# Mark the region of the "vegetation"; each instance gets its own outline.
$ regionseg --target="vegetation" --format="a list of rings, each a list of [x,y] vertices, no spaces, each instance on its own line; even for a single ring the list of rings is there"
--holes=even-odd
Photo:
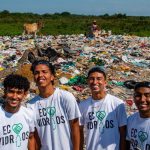
[[[143,36],[150,36],[150,17],[138,16],[139,17],[131,16],[126,16],[126,14],[115,14],[111,16],[107,14],[106,14],[99,16],[93,16],[91,15],[87,16],[81,15],[71,14],[68,12],[59,13],[51,14],[44,14],[42,15],[30,13],[10,13],[9,11],[5,10],[1,12],[0,13],[0,35],[7,35],[12,36],[17,35],[21,35],[23,31],[23,24],[26,23],[31,23],[35,22],[40,21],[40,20],[44,22],[44,28],[37,34],[44,35],[49,35],[70,34],[75,34],[86,33],[88,30],[89,26],[94,19],[98,21],[97,22],[101,29],[107,30],[105,31],[111,30],[113,34],[125,34]]]

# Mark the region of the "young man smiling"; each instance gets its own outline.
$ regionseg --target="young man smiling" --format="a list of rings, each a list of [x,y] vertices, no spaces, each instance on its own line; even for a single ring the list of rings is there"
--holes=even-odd
[[[39,89],[39,95],[34,98],[29,102],[28,107],[30,107],[35,113],[35,120],[36,124],[37,132],[40,139],[38,142],[38,147],[39,147],[43,150],[79,150],[80,133],[79,132],[79,123],[78,119],[80,116],[80,112],[75,98],[70,92],[66,91],[60,89],[55,87],[54,83],[55,69],[53,65],[47,61],[45,60],[38,60],[40,61],[35,61],[32,65],[31,69],[32,73],[33,71],[34,79]]]
[[[146,82],[140,82],[135,85],[134,92],[134,101],[139,111],[135,113],[128,118],[127,125],[127,140],[129,141],[128,144],[130,144],[130,150],[136,150],[134,149],[141,150],[150,150],[150,82]]]
[[[10,150],[8,149],[15,150],[27,150],[27,149],[31,150],[35,150],[34,136],[33,131],[34,133],[34,121],[33,116],[34,118],[32,111],[22,106],[21,107],[21,103],[26,96],[30,85],[28,80],[24,77],[19,75],[11,74],[13,75],[9,75],[5,78],[3,83],[4,87],[4,103],[0,108],[0,149],[5,150]]]
[[[106,73],[101,67],[97,66],[92,68],[91,68],[88,73],[88,84],[91,91],[92,96],[85,100],[80,103],[79,105],[81,113],[80,123],[81,127],[80,126],[81,136],[81,150],[83,149],[83,140],[85,136],[85,138],[86,150],[126,150],[125,144],[126,122],[126,114],[124,105],[123,101],[116,97],[109,94],[107,94],[106,87],[107,83],[106,78]],[[82,129],[84,128],[85,130]]]

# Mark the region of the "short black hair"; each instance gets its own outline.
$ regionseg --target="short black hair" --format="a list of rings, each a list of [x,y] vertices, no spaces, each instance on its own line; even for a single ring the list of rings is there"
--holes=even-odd
[[[150,88],[150,82],[146,81],[142,81],[144,82],[137,82],[135,85],[134,89],[135,91],[139,88],[144,87]]]
[[[23,89],[25,92],[29,90],[30,86],[30,83],[27,78],[22,76],[22,75],[15,74],[11,74],[7,76],[6,77],[3,82],[3,85],[6,91],[7,88],[12,88]]]
[[[35,67],[38,65],[43,64],[47,66],[48,66],[48,67],[53,75],[55,76],[55,69],[54,65],[52,65],[49,61],[45,60],[35,60],[32,64],[31,69],[30,69],[34,75]]]
[[[97,72],[102,73],[105,79],[106,79],[106,74],[104,69],[100,66],[94,66],[96,67],[92,67],[88,72],[87,77],[89,77],[91,73]]]

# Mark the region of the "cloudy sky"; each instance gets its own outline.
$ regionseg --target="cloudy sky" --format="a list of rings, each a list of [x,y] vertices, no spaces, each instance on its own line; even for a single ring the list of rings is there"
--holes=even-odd
[[[7,10],[11,12],[29,12],[43,14],[48,13],[52,14],[57,12],[58,13],[64,12],[65,11],[69,12],[73,14],[94,15],[102,15],[107,13],[110,15],[112,15],[116,13],[120,13],[125,14],[129,16],[150,16],[150,0],[0,0],[0,11]]]

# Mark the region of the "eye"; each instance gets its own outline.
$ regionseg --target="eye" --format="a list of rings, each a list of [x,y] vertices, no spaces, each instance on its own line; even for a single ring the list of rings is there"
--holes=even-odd
[[[141,97],[141,94],[139,93],[134,93],[134,97],[137,98]]]
[[[39,74],[39,72],[37,71],[35,71],[34,74],[35,75]]]
[[[150,93],[145,93],[145,97],[150,98]]]
[[[43,70],[43,73],[49,73],[49,71],[45,70]]]

